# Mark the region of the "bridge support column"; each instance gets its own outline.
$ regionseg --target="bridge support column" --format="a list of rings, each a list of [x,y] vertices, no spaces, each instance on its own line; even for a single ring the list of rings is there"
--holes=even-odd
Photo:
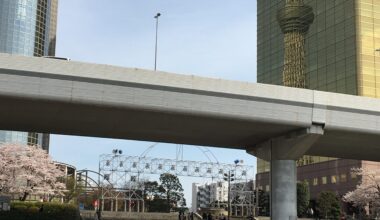
[[[271,173],[270,184],[271,188],[270,195],[271,217],[272,220],[297,220],[297,203],[296,180],[297,176],[296,167],[296,162],[293,160],[271,160]]]
[[[297,220],[297,204],[296,185],[297,179],[296,160],[303,156],[308,150],[318,139],[323,133],[323,125],[313,125],[309,128],[292,132],[283,136],[276,137],[256,145],[247,147],[247,152],[255,156],[270,162],[271,167],[270,180],[271,220]]]

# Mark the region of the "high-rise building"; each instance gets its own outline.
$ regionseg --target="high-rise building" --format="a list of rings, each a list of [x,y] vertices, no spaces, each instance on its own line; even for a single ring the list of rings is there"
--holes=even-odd
[[[305,36],[305,62],[306,88],[317,90],[373,97],[380,97],[380,54],[378,50],[380,46],[380,0],[303,0],[305,5],[311,6],[314,14],[314,20]],[[284,57],[284,35],[280,28],[278,21],[278,13],[285,5],[285,0],[257,0],[258,17],[257,70],[257,82],[264,83],[282,85],[283,81]],[[305,180],[309,183],[312,199],[316,198],[319,192],[326,190],[332,190],[342,195],[349,190],[353,190],[359,179],[349,173],[352,167],[365,167],[380,168],[379,163],[374,162],[313,156],[305,156],[297,161],[298,169],[298,180]],[[269,163],[258,158],[257,167],[257,186],[264,190],[269,190]]]
[[[3,53],[17,54],[27,56],[55,56],[55,51],[56,33],[58,0],[0,0],[0,52]],[[49,134],[45,134],[33,132],[5,131],[0,131],[0,142],[17,142],[25,144],[36,144],[40,145],[47,150],[49,149]]]

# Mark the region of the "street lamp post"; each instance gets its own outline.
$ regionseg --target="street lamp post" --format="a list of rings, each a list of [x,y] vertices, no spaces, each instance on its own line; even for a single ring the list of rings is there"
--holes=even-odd
[[[224,173],[224,180],[227,181],[228,181],[228,202],[227,200],[228,206],[228,220],[230,220],[231,212],[231,195],[230,197],[231,191],[231,186],[230,186],[232,181],[234,181],[234,175],[235,174],[231,173],[231,169],[230,171],[227,172],[229,173]]]
[[[158,19],[161,15],[162,14],[158,13],[153,17],[156,19],[156,27],[155,42],[155,60],[154,67],[154,71],[156,71],[157,65],[157,51],[158,35]]]
[[[100,161],[99,159],[98,176],[98,205],[96,214],[99,220],[100,219],[101,219],[102,210],[104,207],[103,189],[100,179],[101,176],[100,175],[101,170],[100,169]],[[100,196],[99,194],[100,192]]]

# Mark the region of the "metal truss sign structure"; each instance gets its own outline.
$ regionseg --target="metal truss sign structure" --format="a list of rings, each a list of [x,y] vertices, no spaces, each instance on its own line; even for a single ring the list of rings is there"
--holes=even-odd
[[[253,166],[249,166],[238,164],[228,164],[208,162],[193,161],[146,157],[130,156],[118,154],[101,154],[99,160],[99,173],[104,177],[100,179],[100,184],[103,188],[103,199],[113,201],[124,200],[124,203],[139,200],[143,202],[139,192],[143,191],[144,183],[144,175],[150,175],[154,174],[158,175],[168,173],[178,176],[209,178],[215,181],[223,181],[224,174],[230,171],[234,174],[234,184],[231,184],[231,196],[234,198],[233,203],[242,207],[253,207],[253,186],[249,186],[252,182],[254,170]]]

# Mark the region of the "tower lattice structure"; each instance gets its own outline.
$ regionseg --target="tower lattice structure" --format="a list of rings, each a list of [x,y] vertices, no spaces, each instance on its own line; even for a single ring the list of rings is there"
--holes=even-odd
[[[285,7],[280,9],[277,14],[277,19],[281,29],[284,34],[284,43],[285,47],[284,54],[283,85],[291,87],[306,88],[305,61],[305,36],[314,19],[314,15],[311,7],[304,4],[303,0],[286,0]]]

